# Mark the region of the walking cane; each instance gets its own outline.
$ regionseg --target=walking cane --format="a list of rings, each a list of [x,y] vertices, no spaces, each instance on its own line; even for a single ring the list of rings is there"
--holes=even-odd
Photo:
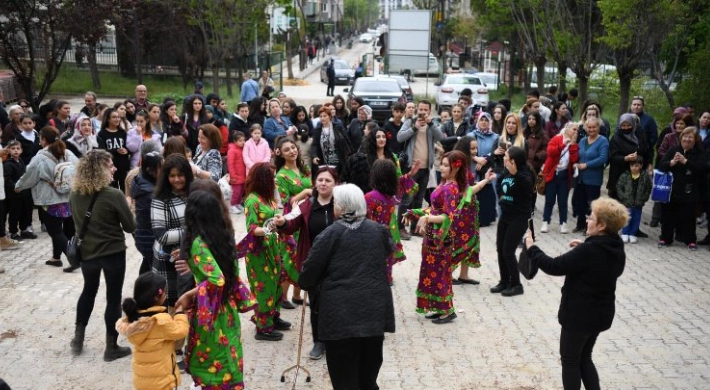
[[[285,382],[285,376],[289,371],[295,370],[295,375],[294,377],[292,390],[296,389],[299,372],[302,369],[307,375],[306,382],[310,382],[311,378],[309,370],[300,364],[301,358],[303,339],[304,326],[308,294],[307,292],[303,292],[305,293],[303,300],[302,306],[302,310],[300,324],[300,329],[298,343],[296,364],[284,370],[280,379],[281,382]]]

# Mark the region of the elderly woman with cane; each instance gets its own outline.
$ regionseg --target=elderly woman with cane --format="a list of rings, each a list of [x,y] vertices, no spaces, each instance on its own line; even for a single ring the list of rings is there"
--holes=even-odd
[[[385,227],[366,218],[367,209],[364,194],[355,184],[337,186],[333,191],[335,216],[340,218],[317,236],[311,248],[298,281],[301,288],[310,291],[320,286],[318,333],[320,339],[325,342],[327,366],[334,390],[356,389],[371,390],[379,389],[376,382],[383,359],[384,332],[394,332],[395,326],[393,299],[387,276],[387,258],[394,250],[391,235]]]

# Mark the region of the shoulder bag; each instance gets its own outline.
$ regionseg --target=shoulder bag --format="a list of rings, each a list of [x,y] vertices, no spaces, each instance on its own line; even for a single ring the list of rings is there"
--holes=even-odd
[[[82,260],[81,258],[80,245],[87,231],[90,220],[92,216],[92,210],[99,194],[97,191],[93,196],[90,204],[85,214],[85,219],[78,235],[75,235],[70,238],[67,244],[65,254],[69,262],[72,267],[79,267]]]

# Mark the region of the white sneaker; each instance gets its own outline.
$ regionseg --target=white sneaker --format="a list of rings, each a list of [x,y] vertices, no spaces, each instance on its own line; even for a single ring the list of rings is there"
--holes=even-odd
[[[548,233],[549,231],[549,226],[548,222],[543,222],[542,227],[541,225],[540,232],[543,233]]]
[[[239,214],[242,212],[237,208],[239,207],[234,206],[230,206],[230,213],[233,214]]]
[[[240,204],[241,205],[237,205],[236,207],[239,212],[240,213],[244,212],[244,206]]]
[[[635,236],[628,236],[629,243],[634,244],[638,243],[637,242],[637,237]]]
[[[567,228],[567,223],[562,223],[560,227],[560,232],[561,234],[565,234],[569,233],[568,226]]]
[[[630,240],[628,235],[622,235],[622,241],[625,243],[629,243]]]

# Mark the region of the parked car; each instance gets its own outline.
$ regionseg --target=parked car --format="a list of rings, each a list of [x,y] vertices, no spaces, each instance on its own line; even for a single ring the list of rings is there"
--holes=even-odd
[[[372,34],[366,33],[364,33],[359,36],[359,41],[362,43],[370,43],[372,42],[374,38],[373,38]]]
[[[355,72],[347,62],[339,58],[333,57],[334,61],[335,77],[335,84],[340,84],[349,85],[353,83]],[[322,65],[320,71],[320,80],[327,83],[328,79],[327,74],[327,68],[330,60],[326,60]]]
[[[406,76],[402,75],[389,75],[388,77],[394,78],[399,84],[402,90],[405,94],[407,101],[410,102],[414,100],[414,97],[413,92],[409,83]]]
[[[494,91],[498,89],[498,75],[495,73],[478,72],[473,75],[480,78],[483,82],[489,91]]]
[[[415,69],[413,72],[414,75],[438,75],[440,70],[439,63],[435,56],[431,53],[429,53],[428,69]]]
[[[486,107],[489,101],[488,90],[482,80],[477,76],[464,73],[458,73],[456,74],[445,74],[442,82],[438,83],[436,98],[437,108],[439,112],[444,108],[448,108],[457,103],[461,91],[466,88],[471,89],[473,93],[472,98],[474,104]]]
[[[396,79],[385,76],[379,76],[375,77],[362,77],[358,78],[350,89],[346,88],[342,91],[348,93],[347,102],[356,97],[362,98],[366,104],[372,108],[372,116],[381,126],[391,115],[391,111],[392,105],[399,102],[405,104],[407,101],[406,96]]]

